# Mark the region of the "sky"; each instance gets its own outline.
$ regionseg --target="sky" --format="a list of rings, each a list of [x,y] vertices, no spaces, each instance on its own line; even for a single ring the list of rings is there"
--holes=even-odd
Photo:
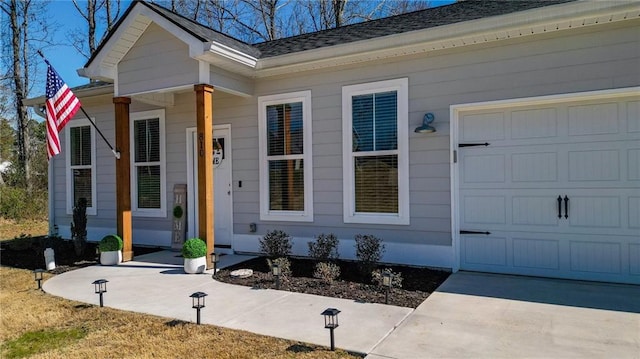
[[[78,53],[75,48],[70,45],[57,45],[49,47],[43,51],[48,60],[65,82],[71,87],[82,85],[88,83],[88,79],[81,77],[77,74],[77,69],[82,68],[88,59]],[[62,44],[71,42],[67,39],[69,32],[76,31],[86,31],[86,23],[75,8],[71,0],[54,0],[49,4],[48,11],[48,16],[56,21],[60,25],[56,30],[53,43]],[[42,85],[32,90],[32,97],[40,96],[44,94],[44,81],[46,74],[44,65],[42,68]],[[433,7],[452,3],[456,0],[432,0]],[[132,0],[122,0],[121,7],[121,14],[127,9]]]

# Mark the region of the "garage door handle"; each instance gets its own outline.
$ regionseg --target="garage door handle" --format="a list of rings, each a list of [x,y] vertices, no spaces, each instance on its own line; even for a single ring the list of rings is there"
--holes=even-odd
[[[460,230],[460,234],[481,234],[490,235],[491,233],[487,231],[476,231]]]
[[[568,215],[568,210],[569,198],[565,195],[564,200],[565,214],[565,218],[566,220],[569,216]]]
[[[560,196],[559,195],[557,199],[558,205],[558,218],[562,218],[562,197]]]

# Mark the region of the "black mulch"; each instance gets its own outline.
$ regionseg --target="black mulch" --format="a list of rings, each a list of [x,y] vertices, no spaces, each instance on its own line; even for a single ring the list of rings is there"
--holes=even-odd
[[[281,281],[279,289],[288,291],[341,298],[370,303],[385,303],[385,289],[370,283],[370,278],[362,275],[356,263],[349,261],[338,261],[341,271],[340,279],[329,284],[313,277],[315,262],[309,259],[299,258],[291,258],[292,277]],[[450,273],[448,272],[420,267],[398,266],[382,266],[379,268],[391,268],[394,272],[403,274],[402,288],[392,288],[388,296],[388,304],[406,307],[415,308],[420,304],[441,284],[447,279]],[[223,282],[247,286],[257,289],[276,288],[275,282],[264,257],[260,257],[219,271],[216,275],[216,279]],[[230,277],[230,271],[244,268],[251,269],[255,272],[251,277],[242,279]]]

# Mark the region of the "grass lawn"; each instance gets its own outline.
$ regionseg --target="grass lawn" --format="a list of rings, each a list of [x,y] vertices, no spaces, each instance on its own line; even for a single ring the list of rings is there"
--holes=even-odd
[[[33,220],[27,221],[16,222],[12,220],[8,220],[0,217],[0,240],[9,240],[20,236],[21,234],[30,235],[34,237],[48,234],[48,221],[44,220],[38,221]]]
[[[186,358],[190,357],[209,358],[357,358],[343,351],[332,352],[323,347],[207,325],[197,325],[159,317],[99,307],[51,296],[38,290],[31,271],[0,266],[0,358],[153,358]],[[51,276],[45,273],[45,279]]]

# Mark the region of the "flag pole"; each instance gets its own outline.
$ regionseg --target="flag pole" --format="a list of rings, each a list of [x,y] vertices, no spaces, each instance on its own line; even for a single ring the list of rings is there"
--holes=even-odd
[[[91,118],[82,106],[80,104],[80,108],[84,114],[91,124],[100,135],[104,141],[108,146],[110,148],[116,159],[120,160],[120,152],[115,149],[106,138]],[[36,52],[43,58],[46,63],[50,66],[49,62],[40,50]]]

